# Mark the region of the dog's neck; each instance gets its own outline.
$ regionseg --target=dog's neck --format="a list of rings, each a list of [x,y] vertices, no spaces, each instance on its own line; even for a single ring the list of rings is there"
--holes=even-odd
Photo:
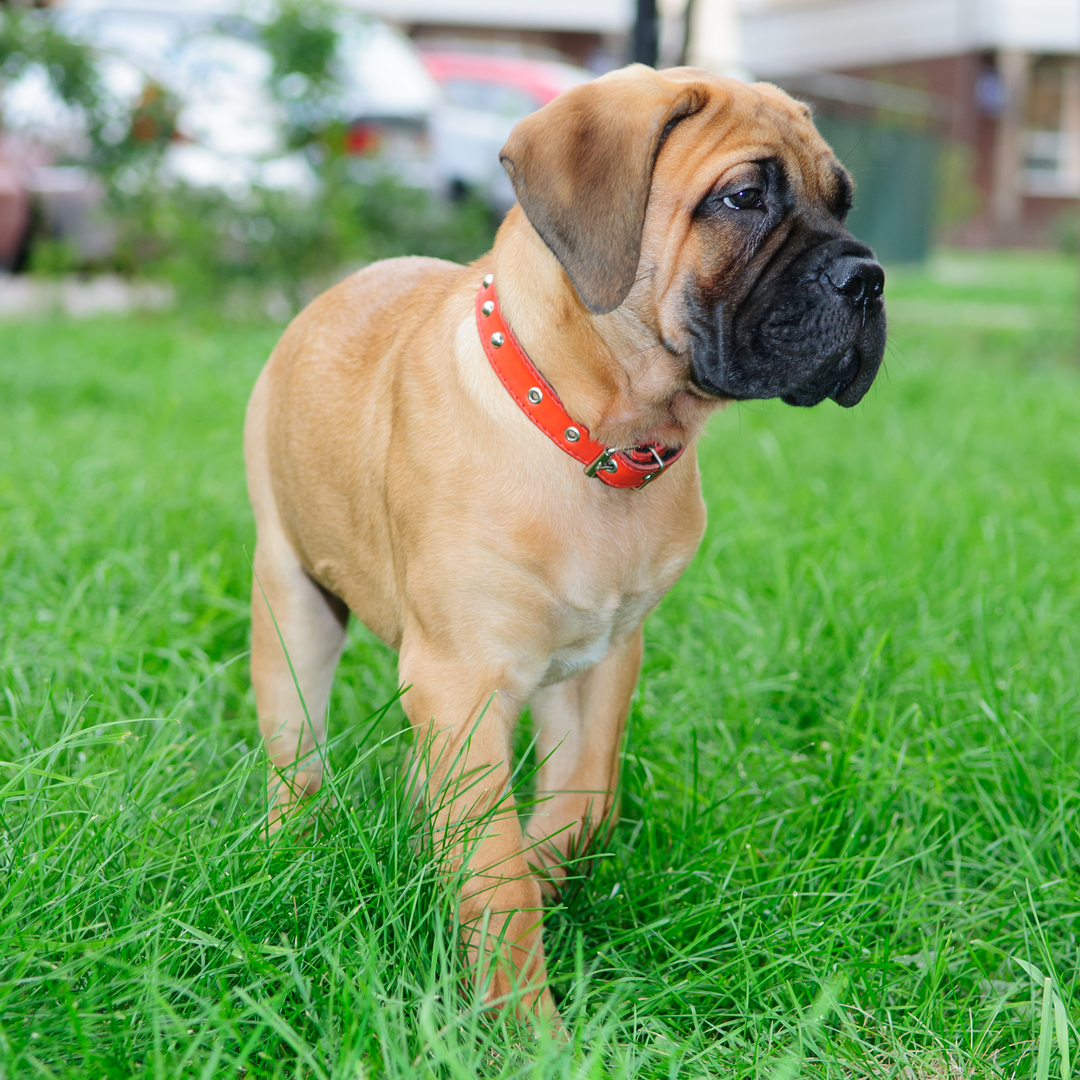
[[[648,309],[647,282],[639,282],[626,302],[608,315],[594,315],[583,305],[558,260],[528,222],[520,207],[514,206],[501,227],[493,251],[495,286],[504,318],[534,364],[554,388],[570,416],[586,427],[594,438],[610,446],[626,447],[653,442],[671,446],[689,445],[719,402],[703,399],[687,390],[687,361],[665,348],[655,330],[637,312]]]

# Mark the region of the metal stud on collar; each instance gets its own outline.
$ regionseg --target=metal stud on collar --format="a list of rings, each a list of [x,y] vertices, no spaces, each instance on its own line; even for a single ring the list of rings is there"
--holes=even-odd
[[[565,429],[564,435],[568,442],[576,442],[580,440],[581,436],[580,432],[575,426],[570,426]]]
[[[503,334],[500,332],[495,332],[490,339],[492,346],[499,349],[504,343],[505,339]]]
[[[536,405],[542,402],[543,398],[543,394],[540,388],[536,387],[531,387],[527,393],[527,398],[530,403]]]
[[[488,288],[492,285],[493,281],[493,274],[487,274],[482,280],[482,284],[484,288]]]
[[[481,310],[483,317],[490,317],[494,310],[494,303],[492,300],[488,300],[483,303]]]

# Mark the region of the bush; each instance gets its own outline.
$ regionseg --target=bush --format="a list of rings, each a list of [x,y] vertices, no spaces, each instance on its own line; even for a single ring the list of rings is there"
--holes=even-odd
[[[237,200],[217,190],[150,185],[127,200],[113,268],[128,276],[166,277],[186,297],[218,297],[237,291],[281,290],[294,309],[348,268],[397,255],[420,254],[468,263],[490,247],[495,233],[491,211],[478,200],[470,198],[450,205],[425,192],[404,186],[388,176],[370,185],[349,180],[344,161],[327,167],[318,193],[308,200],[294,194],[255,188]]]
[[[115,271],[130,277],[161,277],[170,281],[187,301],[201,295],[217,299],[245,291],[253,295],[272,290],[294,308],[349,267],[401,254],[421,254],[468,262],[491,246],[495,224],[489,208],[473,198],[447,203],[425,191],[407,187],[387,175],[373,183],[358,183],[344,151],[343,124],[335,115],[338,84],[333,60],[338,41],[337,11],[330,3],[283,0],[273,19],[255,31],[273,61],[268,90],[283,108],[284,143],[306,154],[317,177],[314,195],[255,187],[242,194],[169,182],[162,176],[162,157],[176,134],[177,101],[161,87],[149,81],[138,100],[126,106],[107,96],[98,77],[92,48],[66,39],[52,22],[36,13],[0,12],[0,77],[18,77],[31,63],[44,67],[58,95],[83,113],[88,146],[85,161],[100,178],[118,239],[113,253],[90,263],[61,238],[38,235],[30,261],[32,271],[45,274],[92,270]]]

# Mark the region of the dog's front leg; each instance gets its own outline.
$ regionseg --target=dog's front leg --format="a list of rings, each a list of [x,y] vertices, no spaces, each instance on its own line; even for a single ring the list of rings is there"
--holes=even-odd
[[[615,644],[600,663],[575,677],[537,691],[530,703],[536,735],[536,752],[541,761],[537,781],[537,805],[526,830],[529,862],[542,869],[543,888],[550,895],[555,894],[566,873],[565,863],[585,851],[611,813],[618,781],[622,735],[641,661],[644,639],[640,628]]]
[[[524,1016],[554,1017],[556,1011],[547,985],[542,936],[542,895],[522,850],[522,834],[509,784],[512,731],[521,705],[520,691],[507,673],[480,669],[466,658],[450,654],[429,642],[407,636],[401,650],[400,677],[408,689],[402,701],[416,734],[437,848],[451,871],[466,870],[459,909],[463,941],[487,1003],[502,1005],[519,994],[518,1012]]]

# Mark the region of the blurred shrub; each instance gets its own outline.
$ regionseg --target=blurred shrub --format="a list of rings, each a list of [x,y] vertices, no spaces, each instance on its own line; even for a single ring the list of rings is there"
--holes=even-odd
[[[150,82],[131,110],[105,92],[99,77],[93,48],[67,37],[44,13],[0,5],[0,81],[16,80],[32,67],[40,68],[61,100],[81,113],[85,127],[88,163],[111,187],[120,170],[141,166],[145,172],[153,171],[153,164],[175,135],[176,104],[163,89]]]
[[[48,237],[41,237],[35,241],[29,256],[29,270],[34,274],[44,276],[55,276],[66,272],[79,265],[79,254],[75,245],[69,242]]]
[[[103,100],[92,51],[85,46],[72,41],[39,16],[13,8],[0,8],[0,78],[17,79],[31,65],[40,65],[53,87],[65,103],[82,109],[92,127],[100,128],[103,122],[99,114]]]
[[[321,139],[334,120],[334,99],[338,88],[333,67],[338,44],[338,34],[335,24],[336,9],[325,0],[287,0],[278,7],[275,17],[262,27],[260,38],[273,62],[270,86],[273,95],[284,107],[287,118],[289,146],[301,147]]]
[[[257,32],[273,63],[269,90],[284,109],[287,145],[305,150],[318,178],[314,195],[254,188],[243,194],[190,186],[163,179],[160,167],[163,152],[176,136],[177,102],[161,86],[148,82],[138,100],[126,107],[106,95],[98,79],[92,48],[67,39],[46,16],[0,7],[0,77],[17,78],[31,64],[41,64],[60,97],[83,112],[88,145],[87,162],[102,179],[118,239],[113,254],[92,264],[81,262],[73,245],[41,236],[31,256],[31,270],[48,275],[80,270],[110,270],[133,276],[167,277],[187,300],[200,296],[218,300],[236,290],[277,290],[294,310],[310,294],[334,280],[345,268],[401,254],[419,254],[469,262],[491,246],[495,229],[490,209],[474,198],[448,204],[425,191],[403,186],[388,175],[373,183],[357,183],[343,154],[343,125],[335,112],[339,90],[334,64],[338,40],[336,9],[325,0],[284,0]]]
[[[1077,254],[1080,247],[1080,210],[1071,208],[1059,213],[1052,223],[1052,234],[1057,246],[1064,254],[1071,255]]]
[[[131,276],[155,276],[169,279],[185,297],[221,297],[233,289],[280,289],[294,310],[315,292],[338,278],[342,271],[374,260],[412,253],[467,263],[489,249],[494,238],[494,224],[489,207],[475,199],[449,204],[386,177],[375,183],[362,185],[348,179],[344,161],[325,166],[320,192],[312,198],[256,188],[240,199],[232,198],[215,189],[150,185],[129,199],[112,268]]]
[[[963,224],[979,212],[981,201],[980,191],[975,180],[975,152],[968,146],[955,141],[947,141],[940,146],[936,164],[935,187],[936,194],[935,225],[941,231]]]

